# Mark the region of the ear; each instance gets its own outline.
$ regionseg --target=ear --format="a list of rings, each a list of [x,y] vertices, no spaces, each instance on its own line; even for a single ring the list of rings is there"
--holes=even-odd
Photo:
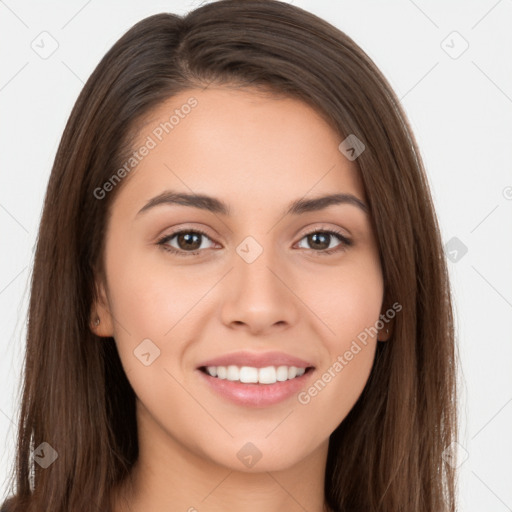
[[[394,330],[394,317],[390,318],[386,316],[386,312],[392,307],[384,305],[381,313],[379,317],[379,321],[380,319],[384,325],[378,332],[377,341],[385,342],[389,340],[393,334]]]
[[[105,285],[103,279],[98,279],[95,284],[96,290],[96,297],[91,308],[90,328],[93,333],[100,337],[113,337],[114,333],[113,326],[113,317],[110,311],[110,307]]]
[[[383,328],[378,331],[378,333],[377,340],[381,342],[385,342],[389,340],[392,336],[393,332],[394,321],[389,319],[387,323],[384,319],[383,323],[385,324]]]

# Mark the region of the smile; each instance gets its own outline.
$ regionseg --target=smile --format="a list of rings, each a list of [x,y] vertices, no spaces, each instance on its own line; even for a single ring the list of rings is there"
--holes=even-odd
[[[229,365],[230,366],[211,366],[198,368],[198,373],[201,379],[214,394],[239,406],[258,408],[266,407],[284,402],[295,396],[307,386],[315,371],[314,367],[301,368],[284,366],[269,366],[261,368]]]
[[[210,376],[219,379],[225,379],[234,382],[268,384],[274,384],[277,382],[282,382],[300,377],[306,372],[306,368],[298,368],[294,366],[270,366],[259,368],[248,366],[242,366],[231,365],[227,366],[210,366],[201,368],[202,371],[206,371]]]

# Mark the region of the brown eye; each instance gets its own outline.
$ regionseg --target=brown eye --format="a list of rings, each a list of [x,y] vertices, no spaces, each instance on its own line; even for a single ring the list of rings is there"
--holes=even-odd
[[[201,247],[202,243],[202,239],[206,238],[206,239],[211,240],[206,233],[198,230],[182,230],[165,236],[156,243],[161,246],[166,250],[173,253],[186,256],[198,254],[199,249],[205,249],[205,247]],[[171,244],[172,240],[177,246]]]
[[[342,234],[338,232],[330,230],[318,230],[304,236],[302,240],[306,239],[309,246],[309,248],[321,254],[329,254],[343,250],[347,247],[352,245],[352,241],[347,238]],[[334,246],[330,245],[333,237],[338,239],[340,243]]]
[[[183,232],[176,235],[176,240],[178,245],[180,249],[191,250],[196,250],[200,248],[201,244],[201,239],[202,235],[195,233],[187,232]]]
[[[319,232],[307,235],[308,242],[310,246],[315,249],[324,250],[329,248],[330,242],[332,235],[325,233]]]

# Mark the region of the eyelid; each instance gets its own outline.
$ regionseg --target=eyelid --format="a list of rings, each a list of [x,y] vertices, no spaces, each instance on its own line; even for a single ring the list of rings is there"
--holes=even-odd
[[[335,225],[330,225],[323,223],[317,224],[313,223],[308,225],[307,227],[300,231],[298,235],[301,239],[305,236],[321,231],[322,232],[333,232],[347,240],[351,240],[350,234],[348,234],[347,230]]]

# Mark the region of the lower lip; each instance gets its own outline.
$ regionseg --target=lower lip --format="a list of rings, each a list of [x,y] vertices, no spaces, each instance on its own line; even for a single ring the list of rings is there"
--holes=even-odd
[[[223,397],[239,405],[255,407],[264,407],[283,402],[299,392],[305,385],[314,371],[312,367],[301,376],[293,379],[272,384],[246,383],[213,377],[198,369],[197,370],[213,390]]]

